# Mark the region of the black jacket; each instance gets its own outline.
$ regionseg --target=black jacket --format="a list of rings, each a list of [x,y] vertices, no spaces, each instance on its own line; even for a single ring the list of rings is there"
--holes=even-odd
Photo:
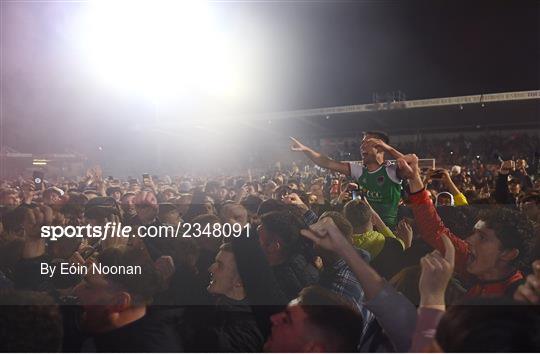
[[[186,318],[185,325],[182,329],[182,333],[185,339],[185,350],[189,352],[261,352],[263,348],[264,338],[259,328],[249,305],[244,301],[236,301],[224,297],[219,299],[217,306],[206,307],[200,306],[189,307],[186,311]]]
[[[154,352],[180,352],[184,349],[178,336],[168,321],[156,314],[148,313],[144,317],[134,322],[115,330],[104,333],[96,334],[91,338],[97,352],[143,352],[147,353]]]

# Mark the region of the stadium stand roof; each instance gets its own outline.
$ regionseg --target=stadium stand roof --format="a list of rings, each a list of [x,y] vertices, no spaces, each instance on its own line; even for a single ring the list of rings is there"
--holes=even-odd
[[[415,133],[419,131],[423,133],[446,131],[465,131],[479,129],[540,129],[540,90],[532,91],[511,92],[492,94],[427,99],[387,103],[355,105],[275,113],[263,116],[267,123],[277,130],[286,129],[292,134],[311,135],[330,134],[341,135],[370,130],[382,130],[395,134]]]

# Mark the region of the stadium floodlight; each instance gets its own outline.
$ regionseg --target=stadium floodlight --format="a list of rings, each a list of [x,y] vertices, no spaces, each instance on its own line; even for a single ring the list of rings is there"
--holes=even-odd
[[[82,52],[86,61],[100,78],[113,87],[131,93],[143,95],[157,101],[176,98],[183,94],[196,92],[203,95],[219,96],[226,99],[239,97],[247,91],[245,84],[245,66],[238,54],[242,52],[238,43],[227,37],[225,31],[219,29],[212,15],[211,6],[204,0],[90,0],[84,7],[84,15],[80,23]]]

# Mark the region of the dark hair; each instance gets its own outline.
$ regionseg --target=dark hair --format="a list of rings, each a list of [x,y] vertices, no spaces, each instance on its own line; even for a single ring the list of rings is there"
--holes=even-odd
[[[263,201],[260,197],[252,195],[248,196],[242,200],[240,204],[245,207],[249,214],[256,214],[259,207]]]
[[[272,211],[278,211],[285,210],[287,206],[288,205],[279,200],[273,199],[269,199],[264,201],[259,205],[257,212],[258,215],[262,215],[268,213]]]
[[[122,193],[122,191],[120,187],[108,187],[106,190],[106,195],[108,196],[112,196],[113,193],[117,192]]]
[[[332,219],[338,228],[347,239],[347,240],[351,241],[352,239],[353,231],[353,227],[351,223],[346,219],[344,215],[336,211],[326,211],[321,215],[319,219],[321,219],[325,217],[328,217]]]
[[[220,251],[231,252],[229,253],[234,253],[234,252],[233,248],[232,243],[228,242],[223,242],[219,248]]]
[[[192,221],[193,223],[197,223],[201,225],[202,228],[208,224],[212,225],[217,223],[219,224],[221,223],[221,219],[216,215],[212,214],[203,214],[195,217]]]
[[[519,185],[522,183],[519,180],[519,179],[514,178],[508,181],[508,185]]]
[[[196,189],[193,194],[190,206],[186,212],[183,216],[183,220],[190,222],[196,217],[200,215],[206,214],[207,212],[206,208],[204,207],[207,202],[207,194],[199,189]]]
[[[518,268],[526,266],[530,263],[530,252],[533,248],[534,236],[534,228],[532,223],[523,213],[502,207],[496,207],[483,210],[480,213],[478,219],[484,221],[487,227],[494,230],[496,236],[502,244],[503,249],[515,249],[519,250],[518,256],[513,260],[511,264]]]
[[[66,204],[64,204],[61,210],[65,215],[77,215],[83,213],[85,209],[85,206],[88,202],[88,198],[84,194],[78,193],[69,193],[69,198]]]
[[[193,238],[194,242],[198,247],[201,250],[209,251],[215,256],[221,243],[222,243],[225,238],[223,237],[199,237],[197,238]],[[221,219],[217,215],[211,214],[202,214],[192,219],[191,224],[200,224],[203,231],[207,224],[211,227],[215,224],[221,224]],[[188,226],[185,223],[184,226]]]
[[[11,290],[0,292],[0,303],[1,307],[0,324],[0,343],[2,343],[2,351],[7,352],[59,352],[62,346],[63,330],[62,317],[58,307],[54,302],[52,298],[44,293],[25,291],[18,291]]]
[[[127,192],[122,195],[120,200],[122,201],[126,198],[132,196],[134,197],[136,194],[132,192]]]
[[[305,288],[301,291],[297,300],[299,304],[308,316],[308,322],[320,331],[327,351],[334,352],[356,352],[363,326],[363,321],[361,316],[351,305],[334,293],[319,286],[310,286]]]
[[[152,298],[159,289],[161,285],[161,280],[154,266],[140,249],[130,247],[120,248],[108,248],[101,252],[98,258],[98,263],[107,266],[141,266],[141,274],[111,274],[105,275],[106,279],[120,286],[131,294],[135,304],[145,303],[147,304],[151,302]]]
[[[460,306],[453,306],[448,309],[442,318],[437,328],[436,337],[437,342],[444,352],[536,352],[540,346],[540,306],[526,306],[507,300],[499,298],[476,298]]]
[[[379,139],[381,139],[384,143],[389,144],[389,137],[387,133],[380,131],[366,131],[364,132],[363,133],[364,137],[368,135],[370,135],[374,136]]]
[[[280,238],[284,245],[287,253],[301,253],[308,257],[308,261],[310,260],[312,255],[306,252],[308,243],[303,240],[307,240],[300,235],[300,230],[308,227],[305,222],[300,216],[289,209],[281,211],[274,211],[263,215],[261,220],[262,224],[266,230]]]
[[[292,189],[286,185],[280,185],[274,192],[276,196],[276,198],[280,199],[286,195],[291,193],[292,191]]]
[[[5,231],[11,233],[15,233],[19,232],[23,230],[23,225],[26,219],[29,215],[29,209],[26,205],[21,205],[10,211],[2,216],[2,221]]]
[[[296,193],[300,199],[301,199],[304,204],[309,205],[309,198],[307,193],[303,191],[299,190],[291,190],[291,193]]]
[[[472,232],[474,225],[472,221],[471,221],[463,208],[467,208],[465,206],[461,207],[447,206],[437,206],[436,208],[439,215],[444,224],[456,235],[462,239],[468,238]]]
[[[364,226],[371,220],[372,214],[370,207],[359,199],[355,199],[350,201],[346,203],[343,209],[343,214],[352,225],[356,229]]]
[[[207,192],[212,191],[215,189],[219,189],[221,186],[219,182],[215,181],[208,181],[205,186],[205,190],[204,188],[205,193],[209,193]]]
[[[158,206],[158,215],[161,216],[165,215],[172,212],[178,212],[177,206],[171,203],[159,203]]]
[[[44,199],[49,197],[54,193],[55,193],[59,196],[61,196],[61,193],[57,190],[53,188],[49,188],[44,191],[43,190],[42,196]]]

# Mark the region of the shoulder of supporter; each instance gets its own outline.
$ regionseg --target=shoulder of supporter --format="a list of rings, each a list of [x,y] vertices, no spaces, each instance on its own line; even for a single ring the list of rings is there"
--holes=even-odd
[[[364,166],[364,165],[357,162],[349,162],[349,166],[350,172],[352,178],[357,179],[361,177],[363,172]]]
[[[466,197],[463,193],[458,193],[453,195],[454,199],[455,206],[461,206],[468,205],[468,201]]]
[[[385,165],[386,171],[390,179],[395,183],[400,184],[402,183],[402,179],[399,177],[398,176],[398,169],[397,164],[394,163],[389,161],[386,161]]]

